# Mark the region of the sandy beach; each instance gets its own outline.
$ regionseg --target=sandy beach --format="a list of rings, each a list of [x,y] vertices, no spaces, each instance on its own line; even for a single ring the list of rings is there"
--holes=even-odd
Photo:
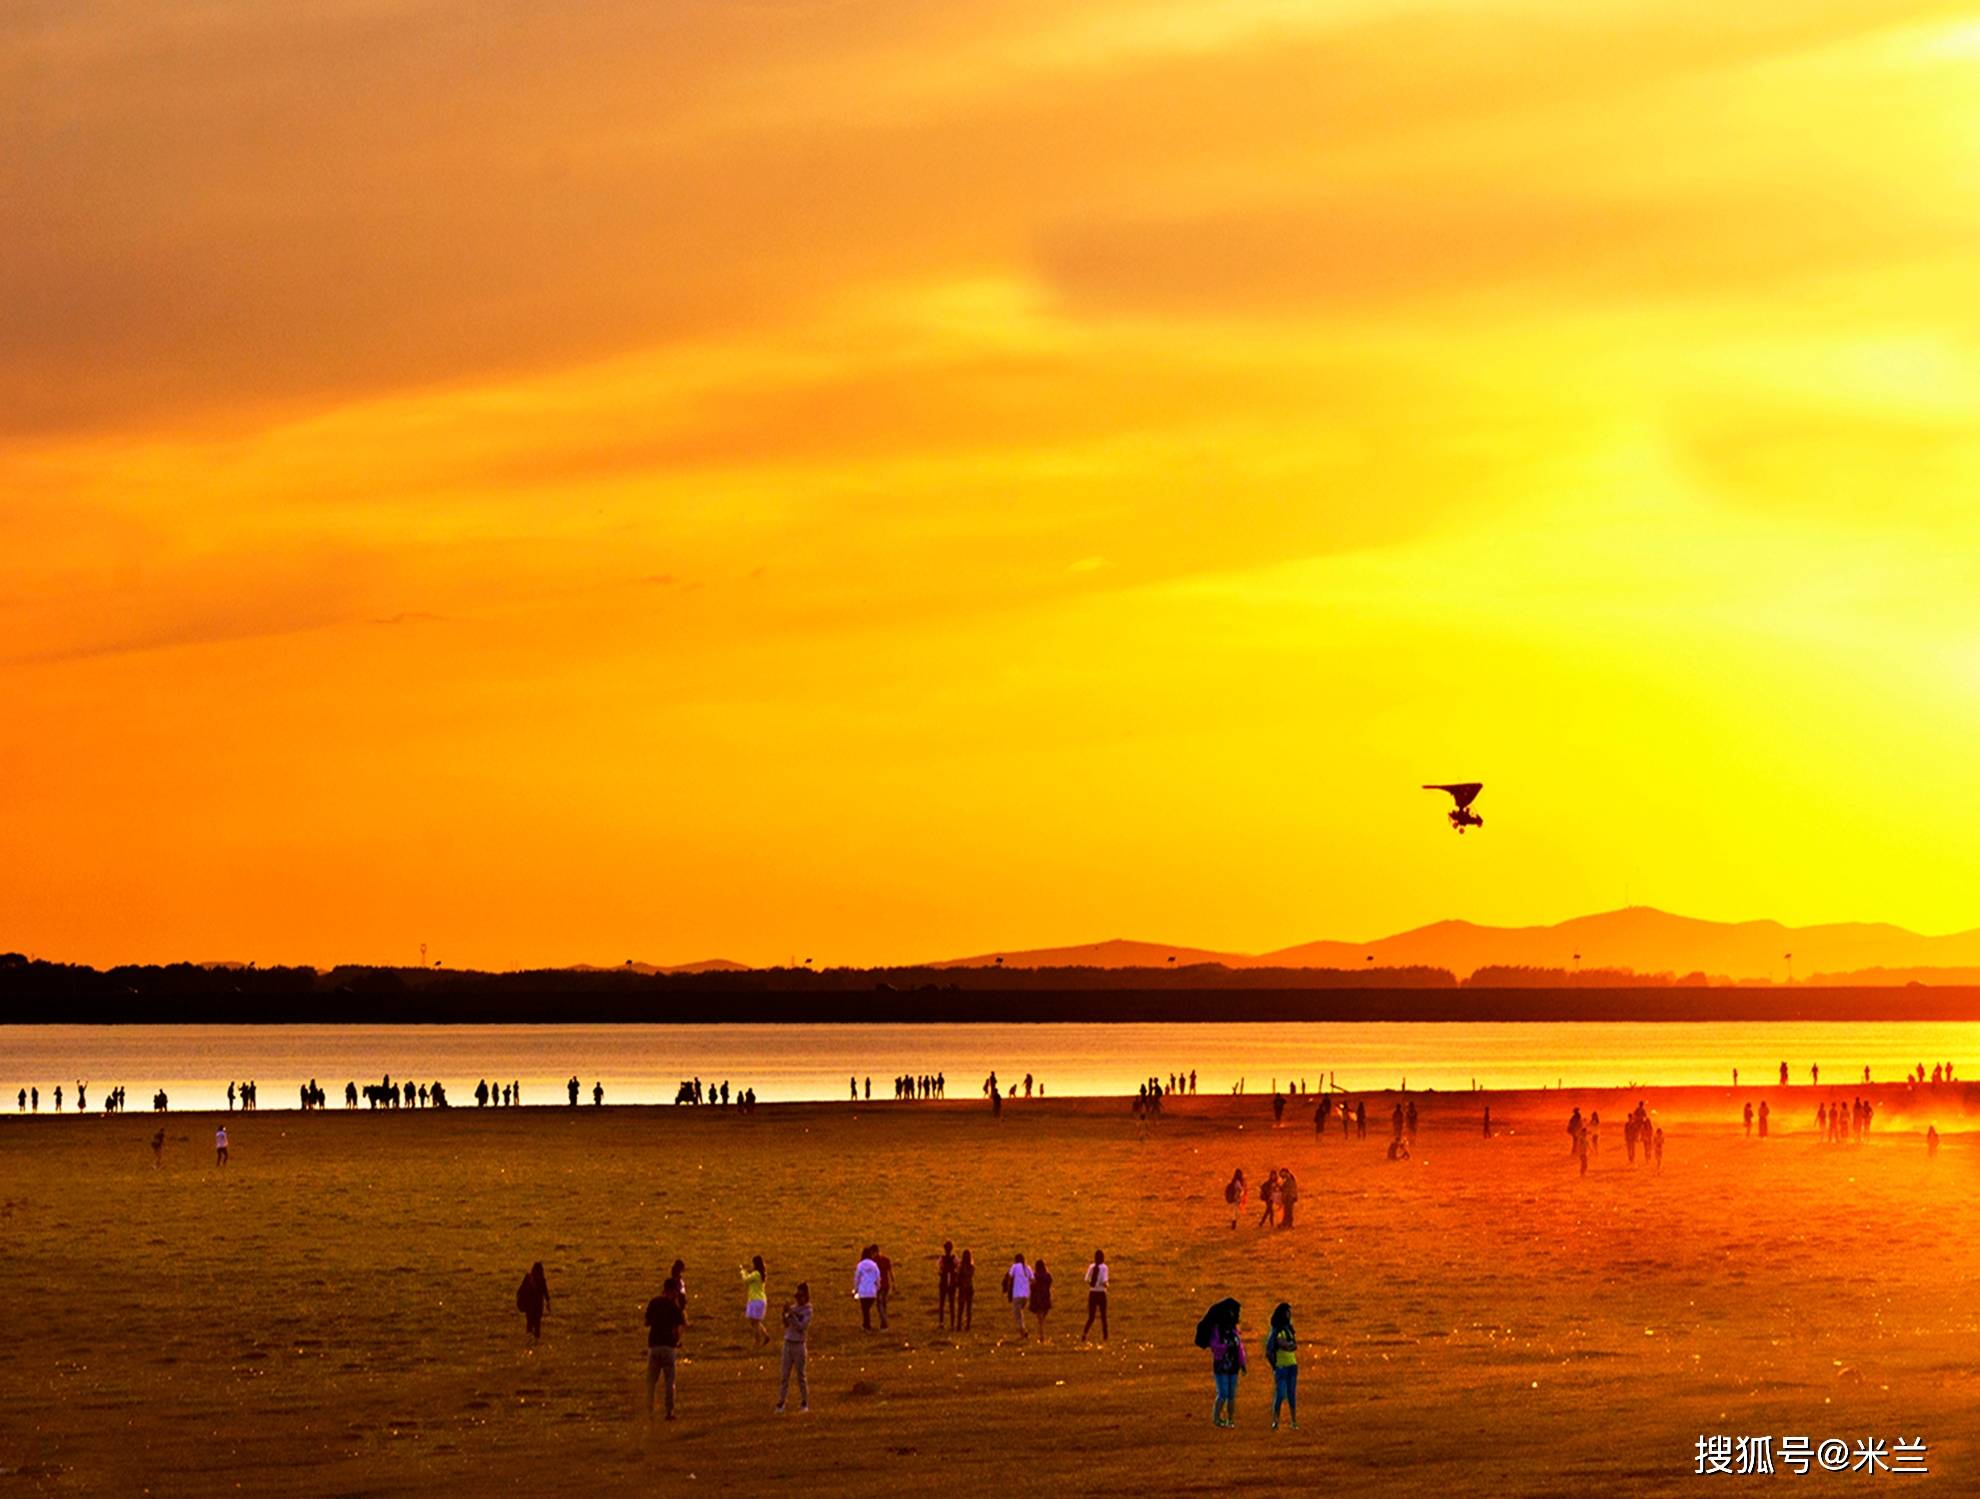
[[[153,1115],[0,1119],[0,1289],[14,1326],[0,1346],[0,1493],[570,1494],[753,1489],[784,1479],[829,1492],[1169,1493],[1218,1485],[1320,1485],[1361,1494],[1678,1492],[1692,1486],[1701,1434],[1926,1439],[1929,1477],[1807,1474],[1810,1490],[1974,1492],[1980,1151],[1973,1090],[1871,1089],[1881,1112],[1865,1144],[1818,1143],[1812,1115],[1830,1088],[1646,1090],[1668,1140],[1662,1173],[1624,1161],[1622,1093],[1422,1095],[1415,1158],[1387,1162],[1389,1095],[1371,1095],[1368,1140],[1314,1139],[1310,1106],[1295,1098],[1275,1131],[1267,1098],[1191,1098],[1148,1125],[1115,1100],[1014,1101],[997,1122],[981,1102],[764,1107],[751,1118],[716,1109],[605,1108],[233,1115],[231,1164],[215,1169],[212,1114],[169,1114],[162,1168],[152,1165]],[[1267,1430],[1270,1380],[1259,1359],[1241,1389],[1237,1430],[1213,1430],[1207,1358],[1190,1341],[1197,1315],[1224,1294],[1242,1300],[1255,1358],[1273,1304],[1290,1300],[1302,1338],[1301,1431]],[[813,1285],[812,1413],[773,1417],[776,1362],[750,1347],[736,1269],[754,1252],[769,1262],[772,1315],[799,1278]],[[676,1424],[643,1420],[644,1309],[676,1255],[687,1262],[691,1317]],[[1255,1185],[1274,1166],[1292,1166],[1303,1190],[1292,1230],[1231,1229],[1222,1186],[1240,1164]],[[997,1281],[1016,1250],[1048,1260],[1058,1280],[1047,1341],[1016,1342]],[[902,1283],[888,1333],[861,1334],[849,1287],[858,1247],[875,1239],[892,1255]],[[980,1264],[974,1329],[953,1335],[936,1326],[933,1257],[950,1237]],[[1098,1245],[1114,1265],[1111,1342],[1082,1348],[1082,1270]],[[530,1348],[513,1302],[516,1281],[541,1258],[554,1296],[541,1346]],[[1586,1179],[1576,1174],[1563,1123],[1574,1105],[1603,1114],[1602,1146]],[[1773,1138],[1743,1137],[1738,1102],[1772,1102]],[[1928,1161],[1922,1131],[1935,1120],[1944,1146]]]

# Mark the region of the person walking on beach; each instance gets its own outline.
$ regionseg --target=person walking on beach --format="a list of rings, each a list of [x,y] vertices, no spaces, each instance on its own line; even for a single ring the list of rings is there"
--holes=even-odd
[[[1243,1165],[1232,1173],[1232,1177],[1224,1186],[1224,1200],[1232,1205],[1232,1228],[1238,1228],[1238,1218],[1243,1215],[1243,1203],[1252,1190],[1243,1177]]]
[[[862,1330],[872,1332],[872,1312],[878,1298],[881,1278],[880,1268],[874,1257],[878,1247],[869,1245],[863,1250],[855,1271],[854,1295],[861,1309]]]
[[[647,1418],[652,1417],[655,1386],[665,1381],[665,1420],[674,1421],[677,1365],[687,1321],[683,1293],[679,1282],[671,1277],[664,1283],[661,1293],[648,1303],[644,1320],[648,1329]]]
[[[883,1330],[888,1327],[888,1308],[890,1299],[895,1287],[893,1264],[890,1257],[876,1247],[873,1252],[873,1258],[879,1269],[879,1282],[876,1307],[880,1320],[880,1325]]]
[[[1212,1306],[1199,1323],[1196,1334],[1196,1345],[1210,1353],[1217,1398],[1213,1406],[1213,1424],[1222,1427],[1234,1426],[1234,1402],[1239,1378],[1246,1368],[1246,1355],[1239,1327],[1240,1303],[1228,1298]]]
[[[1004,1288],[1012,1304],[1016,1332],[1021,1340],[1029,1337],[1025,1321],[1025,1312],[1030,1300],[1032,1284],[1032,1273],[1022,1254],[1018,1252],[1004,1278]]]
[[[216,1160],[216,1167],[224,1168],[228,1164],[229,1156],[229,1141],[227,1128],[223,1125],[216,1130],[215,1140]]]
[[[1082,1334],[1082,1341],[1088,1340],[1095,1318],[1100,1322],[1103,1344],[1108,1340],[1108,1294],[1110,1270],[1103,1250],[1096,1249],[1092,1260],[1083,1275],[1087,1289],[1087,1318]]]
[[[1286,1104],[1286,1097],[1284,1093],[1275,1091],[1272,1101],[1272,1108],[1275,1129],[1282,1127]]]
[[[526,1329],[532,1340],[540,1341],[542,1319],[551,1299],[542,1262],[535,1262],[525,1275],[516,1293],[516,1306],[526,1317]]]
[[[1280,1210],[1279,1228],[1290,1229],[1294,1224],[1295,1209],[1298,1198],[1298,1185],[1291,1168],[1282,1168],[1279,1174],[1278,1199]]]
[[[771,1341],[764,1327],[766,1309],[766,1273],[763,1259],[760,1254],[753,1256],[750,1265],[741,1269],[739,1273],[744,1284],[746,1305],[745,1314],[759,1347]]]
[[[1046,1342],[1046,1319],[1052,1308],[1052,1291],[1053,1277],[1044,1259],[1040,1257],[1034,1262],[1031,1283],[1029,1308],[1035,1320],[1040,1343]]]
[[[956,1324],[957,1274],[958,1262],[951,1241],[944,1241],[941,1254],[938,1258],[938,1327],[953,1330]]]
[[[783,1329],[778,1399],[774,1410],[780,1415],[785,1412],[790,1381],[795,1371],[800,1399],[800,1413],[808,1412],[808,1386],[806,1372],[808,1350],[807,1337],[813,1314],[810,1290],[807,1282],[800,1282],[795,1290],[794,1300],[784,1305],[781,1318]]]
[[[961,1253],[956,1270],[956,1310],[957,1326],[961,1331],[973,1328],[973,1304],[975,1268],[971,1251],[965,1248]]]
[[[1296,1385],[1298,1370],[1297,1340],[1293,1328],[1289,1303],[1282,1302],[1274,1310],[1265,1347],[1267,1361],[1274,1374],[1274,1399],[1271,1428],[1278,1429],[1282,1407],[1289,1411],[1291,1428],[1298,1430],[1296,1403]]]

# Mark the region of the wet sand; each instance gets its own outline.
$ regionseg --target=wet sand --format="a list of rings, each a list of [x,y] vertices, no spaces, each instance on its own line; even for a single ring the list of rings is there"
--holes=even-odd
[[[1926,1438],[1931,1477],[1783,1475],[1799,1492],[1980,1490],[1980,1141],[1977,1091],[1874,1089],[1880,1117],[1863,1146],[1818,1144],[1812,1114],[1831,1089],[1794,1088],[1643,1090],[1668,1137],[1662,1173],[1624,1163],[1622,1093],[1421,1095],[1416,1158],[1387,1163],[1389,1095],[1371,1095],[1368,1140],[1314,1139],[1310,1105],[1295,1098],[1275,1131],[1266,1098],[1186,1100],[1146,1127],[1117,1101],[1014,1102],[996,1122],[982,1103],[767,1106],[748,1119],[720,1109],[605,1108],[233,1115],[231,1165],[213,1167],[213,1115],[170,1114],[163,1169],[152,1167],[153,1116],[0,1118],[0,1300],[12,1314],[0,1351],[0,1494],[101,1492],[337,1494],[727,1492],[793,1479],[822,1492],[1173,1493],[1187,1488],[1315,1485],[1359,1494],[1689,1492],[1701,1433]],[[1260,1338],[1276,1300],[1291,1300],[1302,1336],[1300,1432],[1267,1430],[1271,1380],[1259,1360],[1241,1388],[1238,1430],[1213,1430],[1207,1359],[1190,1341],[1203,1306],[1230,1293]],[[773,1417],[776,1360],[749,1347],[736,1267],[759,1251],[770,1265],[772,1313],[800,1277],[817,1293],[810,1416]],[[677,1254],[689,1263],[690,1326],[676,1424],[643,1422],[644,1307]],[[1237,1164],[1256,1184],[1274,1164],[1294,1167],[1303,1190],[1293,1230],[1231,1229],[1221,1189]],[[997,1282],[1015,1249],[1057,1274],[1049,1343],[1016,1343]],[[861,1335],[849,1288],[858,1246],[877,1238],[903,1282],[889,1334]],[[954,1336],[936,1328],[933,1258],[945,1236],[977,1252],[975,1329]],[[1098,1244],[1115,1267],[1111,1343],[1080,1348],[1081,1272]],[[541,1347],[529,1348],[512,1297],[524,1268],[541,1258],[554,1296]],[[1576,1176],[1563,1124],[1575,1103],[1603,1114],[1602,1146],[1587,1179]],[[1774,1138],[1744,1139],[1736,1115],[1745,1097],[1774,1103]],[[1921,1138],[1929,1117],[1945,1137],[1934,1163]],[[1485,1102],[1500,1133],[1479,1137]]]

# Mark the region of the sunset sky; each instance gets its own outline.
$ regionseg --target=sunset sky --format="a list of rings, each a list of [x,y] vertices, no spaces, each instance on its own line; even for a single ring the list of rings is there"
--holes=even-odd
[[[1459,5],[1366,0],[604,0],[576,6],[477,0],[24,0],[0,12],[0,946],[63,959],[444,960],[451,964],[915,959],[1122,935],[1246,950],[1445,918],[1537,923],[1636,900],[1711,918],[1886,919],[1934,932],[1980,925],[1980,5],[1890,0],[1507,0]],[[1419,782],[1477,778],[1487,828],[1459,840]]]

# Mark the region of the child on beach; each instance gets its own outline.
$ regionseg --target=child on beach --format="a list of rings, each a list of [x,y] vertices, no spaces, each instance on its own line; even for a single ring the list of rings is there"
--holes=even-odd
[[[759,1347],[771,1341],[764,1327],[766,1308],[765,1282],[766,1272],[762,1255],[752,1256],[751,1265],[739,1271],[745,1287],[746,1315]]]
[[[1289,1304],[1281,1302],[1274,1310],[1265,1349],[1268,1362],[1274,1373],[1274,1401],[1271,1425],[1274,1430],[1278,1429],[1281,1407],[1290,1411],[1290,1423],[1293,1429],[1298,1430],[1296,1406],[1296,1382],[1298,1370],[1297,1342],[1292,1324]]]
[[[806,1374],[808,1328],[812,1319],[813,1311],[808,1283],[800,1282],[796,1288],[794,1301],[785,1304],[782,1313],[783,1337],[781,1357],[779,1393],[775,1411],[780,1414],[785,1411],[789,1385],[794,1371],[797,1379],[801,1413],[808,1412],[808,1384]]]

